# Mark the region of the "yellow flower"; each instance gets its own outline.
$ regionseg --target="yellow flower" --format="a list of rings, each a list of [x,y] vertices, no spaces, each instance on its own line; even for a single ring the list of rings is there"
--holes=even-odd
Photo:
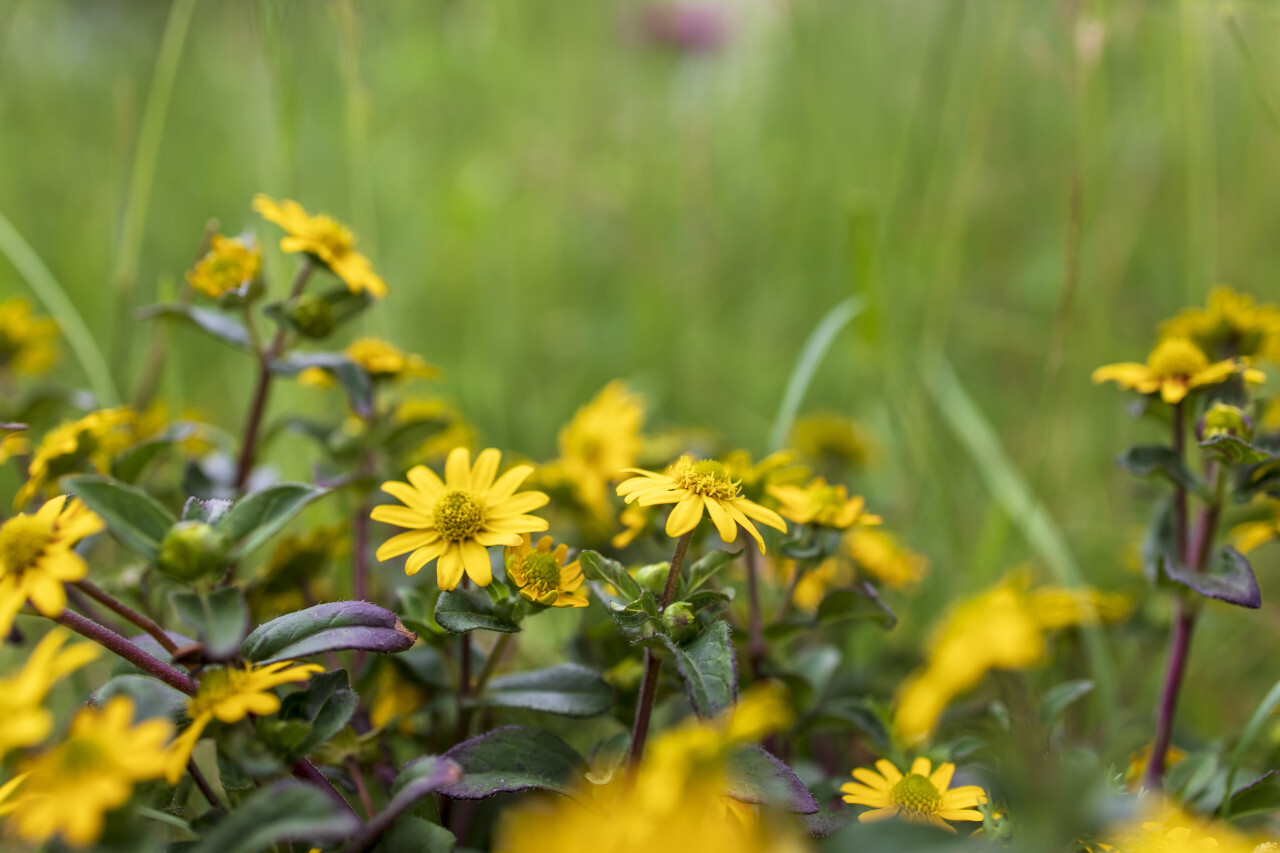
[[[4,522],[0,529],[0,636],[8,635],[19,608],[29,600],[41,614],[50,617],[58,615],[67,604],[63,584],[81,579],[87,574],[87,563],[73,550],[76,542],[106,528],[101,519],[79,501],[60,496],[46,502],[35,514],[18,514]]]
[[[842,550],[868,575],[894,588],[902,588],[919,582],[928,573],[929,563],[927,558],[902,545],[894,535],[886,531],[873,529],[854,529],[845,534],[841,542]]]
[[[1141,785],[1152,754],[1154,743],[1149,743],[1140,750],[1130,754],[1129,761],[1125,776],[1126,783],[1131,790],[1137,790]],[[1187,754],[1184,750],[1172,745],[1166,750],[1165,767],[1170,769],[1186,759]]]
[[[317,366],[309,366],[300,371],[297,375],[297,380],[302,386],[307,387],[327,389],[337,387],[337,381],[327,369]]]
[[[578,560],[566,564],[568,546],[562,543],[552,551],[552,537],[543,535],[535,548],[531,548],[531,538],[525,533],[519,545],[507,548],[508,575],[519,588],[520,594],[530,601],[549,606],[564,607],[586,607],[589,603],[585,596],[574,594],[583,584],[584,579]]]
[[[1272,498],[1265,499],[1271,518],[1241,523],[1232,529],[1231,534],[1235,546],[1242,554],[1247,554],[1264,544],[1280,537],[1280,500]]]
[[[1259,356],[1280,362],[1280,306],[1268,303],[1259,305],[1251,295],[1238,292],[1226,286],[1219,286],[1210,291],[1206,308],[1188,308],[1161,326],[1161,337],[1188,338],[1207,353],[1216,354],[1223,358]]]
[[[983,814],[974,807],[989,802],[986,794],[980,786],[950,787],[956,765],[944,762],[934,771],[928,758],[918,757],[905,775],[892,762],[882,759],[876,762],[876,771],[865,768],[854,769],[852,775],[858,781],[842,784],[843,800],[848,803],[869,806],[873,809],[859,815],[859,822],[871,822],[896,817],[912,823],[930,824],[954,833],[955,829],[945,821],[983,821]]]
[[[407,453],[408,458],[423,459],[443,459],[453,448],[462,446],[470,449],[475,446],[475,433],[454,406],[439,396],[411,398],[400,402],[393,417],[396,424],[404,425],[434,422],[440,427]]]
[[[617,486],[617,493],[629,503],[635,502],[642,506],[674,504],[665,526],[668,536],[679,537],[693,530],[701,520],[705,509],[725,542],[736,542],[739,524],[754,538],[760,551],[766,551],[763,540],[752,519],[784,532],[787,525],[776,513],[741,496],[739,484],[731,479],[721,464],[713,460],[694,461],[690,456],[683,456],[663,474],[637,469],[625,469],[627,473],[640,475],[626,480]]]
[[[788,450],[777,451],[755,462],[746,450],[733,450],[720,460],[731,479],[738,481],[743,495],[752,500],[758,500],[764,496],[767,487],[774,485],[798,485],[809,478],[811,472],[804,466],[796,463],[796,452]]]
[[[1097,368],[1091,376],[1094,383],[1114,381],[1123,388],[1132,389],[1144,394],[1158,393],[1166,403],[1175,404],[1183,400],[1192,389],[1203,386],[1222,383],[1235,374],[1243,373],[1246,382],[1259,383],[1266,381],[1261,371],[1232,360],[1225,360],[1211,364],[1203,351],[1194,343],[1186,338],[1172,337],[1160,341],[1150,355],[1147,363],[1118,363]]]
[[[9,370],[34,376],[46,372],[52,365],[56,356],[55,341],[58,335],[58,326],[54,320],[44,317],[33,317],[30,304],[25,298],[13,297],[0,303],[0,375]]]
[[[372,510],[371,519],[410,529],[385,541],[375,554],[382,561],[413,551],[406,564],[406,573],[411,576],[432,560],[437,560],[437,582],[441,590],[453,590],[465,574],[482,588],[492,581],[491,569],[487,546],[520,544],[521,534],[547,530],[547,521],[525,514],[544,506],[549,500],[545,493],[530,490],[516,494],[516,489],[535,470],[529,465],[516,466],[495,480],[501,457],[499,451],[490,448],[480,452],[472,469],[469,450],[460,446],[451,451],[446,461],[444,481],[426,466],[418,465],[408,471],[408,483],[393,481],[383,483],[382,490],[403,502],[405,506],[379,505]]]
[[[577,410],[570,422],[561,429],[558,436],[559,459],[552,463],[553,469],[573,486],[576,498],[585,507],[604,520],[610,515],[608,485],[624,469],[634,466],[643,443],[644,399],[641,395],[631,392],[624,381],[614,380],[606,385],[592,400]]]
[[[171,723],[155,718],[133,725],[134,705],[128,697],[115,697],[100,709],[88,708],[79,712],[73,720],[67,739],[63,743],[28,764],[15,792],[0,807],[0,814],[8,815],[6,829],[28,843],[42,843],[58,835],[71,846],[82,847],[96,842],[102,833],[104,814],[128,802],[135,783],[163,776],[167,752],[166,744],[172,733]]]
[[[352,292],[368,292],[378,298],[386,295],[386,284],[373,270],[368,258],[354,249],[356,239],[349,229],[327,215],[311,215],[295,201],[287,200],[278,203],[266,195],[258,194],[253,201],[253,208],[266,219],[284,228],[288,235],[281,240],[280,247],[285,252],[305,252],[324,265],[345,282]]]
[[[281,706],[281,700],[270,689],[286,683],[307,681],[313,673],[325,671],[323,667],[315,664],[294,665],[290,660],[258,666],[247,663],[244,669],[228,668],[210,670],[202,676],[197,695],[187,701],[186,713],[192,722],[173,742],[165,764],[165,775],[170,784],[176,784],[181,778],[196,744],[207,725],[215,718],[225,723],[239,722],[250,713],[261,716],[275,714]]]
[[[362,367],[374,378],[400,379],[413,377],[434,378],[440,375],[439,368],[426,362],[418,355],[404,352],[388,342],[373,338],[362,338],[351,343],[343,350],[347,357]]]
[[[112,456],[133,442],[133,427],[136,415],[129,406],[93,411],[76,421],[63,423],[48,432],[37,447],[28,467],[28,481],[19,489],[14,505],[18,509],[39,492],[56,482],[59,478],[78,470],[87,464],[99,472],[108,471]]]
[[[0,678],[0,717],[4,722],[0,729],[0,760],[12,749],[33,746],[43,741],[52,732],[54,721],[53,714],[42,705],[53,684],[99,656],[100,648],[90,643],[79,643],[66,648],[61,648],[70,636],[69,632],[59,629],[47,633],[30,653],[20,672],[6,678]]]
[[[797,418],[792,428],[789,443],[799,452],[810,459],[821,462],[829,460],[842,466],[862,467],[873,459],[877,451],[875,439],[865,427],[853,419],[832,412],[823,412]]]
[[[369,710],[369,717],[371,725],[378,729],[383,729],[397,719],[401,719],[400,730],[406,734],[412,733],[411,721],[402,719],[425,706],[431,698],[423,687],[404,678],[400,673],[397,666],[388,662],[380,670],[372,704]]]
[[[240,239],[214,235],[211,241],[211,249],[186,275],[187,282],[194,289],[212,299],[217,299],[225,293],[242,287],[258,278],[261,266],[261,250],[255,245],[251,245]]]
[[[796,608],[809,614],[817,611],[828,590],[848,585],[854,580],[850,565],[836,557],[828,557],[804,573],[796,583],[792,599]],[[783,565],[782,579],[784,583],[790,584],[798,567],[797,560],[787,560]]]
[[[30,440],[20,431],[13,431],[0,437],[0,466],[10,459],[30,453]]]
[[[850,497],[844,484],[830,486],[823,477],[818,477],[805,486],[781,485],[768,487],[768,493],[781,503],[779,512],[783,517],[799,524],[813,524],[841,530],[856,526],[871,526],[880,524],[882,520],[878,515],[865,513],[865,500],[860,496]]]
[[[1183,812],[1175,806],[1162,802],[1152,803],[1148,801],[1144,803],[1139,815],[1128,824],[1113,828],[1107,842],[1094,845],[1097,849],[1117,853],[1193,853],[1197,851],[1213,851],[1217,853],[1253,853],[1260,848],[1242,837],[1226,824],[1202,819]]]

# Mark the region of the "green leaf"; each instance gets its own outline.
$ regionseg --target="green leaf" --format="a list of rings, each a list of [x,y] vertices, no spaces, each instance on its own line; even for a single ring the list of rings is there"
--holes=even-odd
[[[311,367],[318,367],[332,374],[343,388],[353,411],[362,418],[368,418],[372,412],[373,398],[373,383],[368,373],[344,354],[328,352],[313,352],[309,353],[296,353],[271,362],[271,372],[291,376]]]
[[[276,618],[254,629],[241,645],[241,655],[245,660],[262,663],[296,659],[330,651],[363,650],[386,654],[402,652],[411,647],[417,635],[404,628],[394,613],[372,603],[361,601],[342,601],[322,604]]]
[[[199,641],[203,644],[205,656],[212,660],[226,660],[236,651],[249,628],[249,614],[242,590],[236,587],[223,587],[207,592],[174,592],[170,594],[170,599],[182,620],[195,629]]]
[[[400,616],[405,625],[418,633],[440,635],[446,632],[435,620],[434,610],[441,591],[435,585],[428,587],[407,587],[399,590],[400,606]]]
[[[174,302],[158,304],[141,308],[136,315],[141,319],[151,319],[157,317],[173,317],[190,323],[207,334],[237,349],[244,351],[252,351],[251,339],[243,324],[234,319],[218,313],[186,304]]]
[[[298,841],[320,843],[347,838],[360,827],[359,819],[350,810],[337,807],[329,794],[312,785],[290,780],[278,782],[247,797],[230,813],[205,834],[202,842],[188,849],[190,853],[262,853],[278,843]]]
[[[434,615],[436,622],[447,631],[460,634],[479,629],[507,633],[515,633],[521,630],[518,623],[498,613],[492,598],[482,590],[467,588],[441,592],[436,604]]]
[[[589,550],[581,553],[579,557],[579,563],[587,579],[609,584],[613,586],[624,600],[633,601],[641,597],[642,588],[621,563],[604,557],[594,551]]]
[[[608,605],[609,614],[618,625],[627,628],[638,628],[650,620],[660,619],[658,600],[653,593],[646,589],[642,591],[639,598],[629,603],[624,605],[617,601],[611,601]]]
[[[111,531],[124,545],[152,562],[158,560],[161,544],[168,530],[178,521],[163,505],[137,487],[101,475],[84,475],[65,479],[64,486],[105,521]]]
[[[439,825],[423,818],[411,815],[398,819],[373,849],[374,853],[453,853],[456,846],[456,838],[450,831]]]
[[[699,590],[684,598],[695,613],[710,608],[717,608],[727,607],[734,599],[734,589],[730,587],[724,591],[710,590]]]
[[[444,795],[460,799],[479,799],[503,792],[516,792],[534,789],[545,790],[573,797],[584,776],[587,766],[582,756],[553,734],[537,729],[515,726],[499,728],[457,745],[444,754],[462,769],[463,779],[439,790]]]
[[[1230,465],[1256,465],[1271,458],[1271,454],[1265,450],[1235,436],[1227,434],[1220,434],[1199,443],[1200,447],[1213,458]]]
[[[233,505],[231,500],[217,499],[201,500],[191,496],[184,505],[180,520],[186,521],[190,520],[199,521],[215,526]]]
[[[1245,727],[1232,753],[1226,780],[1225,790],[1230,791],[1246,755],[1259,733],[1271,718],[1272,714],[1280,705],[1280,681],[1277,681],[1272,687],[1255,710]],[[1229,818],[1232,810],[1229,797],[1221,804],[1221,816],[1224,821]]]
[[[847,621],[866,620],[874,622],[887,631],[891,629],[897,624],[897,617],[878,596],[869,584],[865,584],[862,590],[836,590],[828,594],[820,604],[817,613],[817,624],[823,626]]]
[[[685,644],[678,644],[665,637],[661,638],[673,655],[678,669],[685,683],[689,699],[696,713],[702,718],[710,718],[732,706],[737,699],[737,676],[735,659],[728,623],[717,620],[697,637]]]
[[[494,707],[516,708],[580,718],[594,717],[610,710],[614,703],[613,690],[596,672],[577,664],[566,663],[539,670],[511,674],[491,679],[478,704]]]
[[[329,490],[305,484],[289,483],[270,487],[254,493],[236,502],[219,523],[218,528],[233,545],[229,558],[236,560],[254,551],[278,532],[310,502],[326,494]]]
[[[1258,778],[1246,783],[1232,793],[1229,799],[1229,804],[1223,804],[1224,814],[1229,813],[1238,819],[1247,816],[1265,813],[1272,813],[1280,810],[1280,775],[1274,770],[1270,770]]]
[[[1160,475],[1176,485],[1180,485],[1195,494],[1203,495],[1207,492],[1204,482],[1188,468],[1185,461],[1173,448],[1161,445],[1140,445],[1129,448],[1117,458],[1117,465],[1140,477]]]
[[[819,810],[818,802],[789,766],[756,744],[743,744],[734,748],[728,756],[725,769],[725,794],[741,802],[774,805],[798,814],[816,814]]]
[[[687,572],[687,582],[677,595],[677,599],[688,600],[689,595],[697,590],[721,570],[729,565],[744,552],[740,550],[732,552],[718,549],[710,551],[692,565]]]
[[[184,694],[150,676],[127,674],[113,677],[91,695],[90,703],[97,707],[103,707],[112,697],[125,696],[133,701],[135,720],[151,718],[177,718],[185,713],[188,697]]]
[[[369,849],[398,819],[421,799],[451,784],[456,784],[462,780],[462,772],[458,765],[444,757],[427,756],[407,763],[401,770],[392,789],[392,798],[385,808],[357,833],[343,849],[344,853],[357,853]],[[385,840],[377,849],[404,849],[419,853],[431,849],[452,850],[454,842],[453,836],[446,831],[411,834],[407,839],[403,830],[396,845],[403,845],[412,842],[415,846],[407,848],[400,846],[388,847]]]
[[[1054,725],[1065,712],[1069,706],[1092,691],[1095,686],[1092,680],[1081,679],[1064,682],[1055,686],[1047,691],[1041,703],[1040,713],[1043,724],[1047,727]]]
[[[1164,555],[1162,566],[1164,574],[1167,578],[1204,596],[1255,610],[1261,606],[1261,595],[1254,572],[1247,558],[1234,548],[1228,546],[1217,550],[1205,572],[1198,572],[1180,564],[1168,554]]]
[[[112,472],[120,481],[134,483],[142,474],[146,468],[161,452],[190,437],[196,431],[193,424],[180,422],[172,424],[160,433],[126,448],[112,460]]]
[[[307,733],[296,745],[287,757],[292,760],[311,753],[334,737],[348,722],[356,711],[359,700],[357,694],[349,687],[347,671],[341,669],[312,675],[306,690],[294,692],[286,696],[277,715],[279,719],[305,721]]]

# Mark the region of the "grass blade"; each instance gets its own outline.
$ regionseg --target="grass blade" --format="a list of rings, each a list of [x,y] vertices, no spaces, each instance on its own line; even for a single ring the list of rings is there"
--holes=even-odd
[[[1221,818],[1224,822],[1229,818],[1231,796],[1235,780],[1247,749],[1280,703],[1280,680],[1271,689],[1257,708],[1244,729],[1231,757],[1225,780],[1224,796],[1221,807]]]

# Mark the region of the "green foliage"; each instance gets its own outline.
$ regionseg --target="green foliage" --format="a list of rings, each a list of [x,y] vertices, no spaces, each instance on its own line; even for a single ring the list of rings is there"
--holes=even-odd
[[[663,635],[662,641],[673,657],[677,668],[684,682],[689,700],[695,712],[702,717],[711,717],[728,709],[737,699],[737,680],[736,661],[728,624],[722,621],[717,621],[688,643],[678,643]]]
[[[538,789],[572,797],[586,770],[586,763],[580,755],[556,736],[543,730],[516,726],[505,726],[458,744],[443,755],[460,767],[464,778],[439,790],[447,796],[462,799],[478,799],[502,792],[514,792]]]
[[[193,853],[261,853],[282,842],[300,840],[316,843],[335,841],[349,836],[359,825],[358,819],[348,810],[336,808],[330,796],[314,787],[297,782],[282,781],[249,796],[231,813],[206,833],[200,843],[192,848]]]
[[[249,629],[250,618],[243,591],[235,587],[225,587],[205,592],[174,592],[170,598],[181,620],[193,628],[207,658],[216,661],[225,660],[240,649],[241,643]]]
[[[159,559],[161,544],[170,528],[177,520],[164,506],[140,488],[105,476],[88,475],[68,478],[64,481],[65,487],[78,497],[105,521],[112,532],[121,542],[142,556],[153,562]]]
[[[516,606],[516,602],[496,602],[484,591],[468,588],[441,592],[435,606],[434,613],[435,621],[443,628],[453,633],[464,634],[474,630],[483,630],[507,633],[514,633],[521,630],[512,608]]]
[[[486,706],[522,709],[582,718],[598,716],[610,710],[614,703],[613,689],[594,672],[580,665],[567,663],[543,669],[509,674],[495,678],[489,682],[480,701]]]
[[[241,643],[240,653],[246,660],[261,663],[295,659],[328,652],[351,649],[388,653],[403,651],[412,645],[417,636],[404,628],[393,612],[367,602],[346,601],[318,605],[276,618],[255,628]]]

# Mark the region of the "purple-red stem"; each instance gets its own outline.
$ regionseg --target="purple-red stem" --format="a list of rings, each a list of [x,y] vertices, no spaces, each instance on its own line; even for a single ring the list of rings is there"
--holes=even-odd
[[[89,597],[136,626],[152,637],[171,655],[177,651],[177,646],[158,624],[146,616],[131,608],[88,580],[82,579],[74,584]]]
[[[763,619],[759,591],[759,554],[747,546],[745,556],[748,590],[749,618],[749,634],[748,657],[753,676],[758,681],[762,676],[762,666],[767,653],[767,645],[763,631]]]

